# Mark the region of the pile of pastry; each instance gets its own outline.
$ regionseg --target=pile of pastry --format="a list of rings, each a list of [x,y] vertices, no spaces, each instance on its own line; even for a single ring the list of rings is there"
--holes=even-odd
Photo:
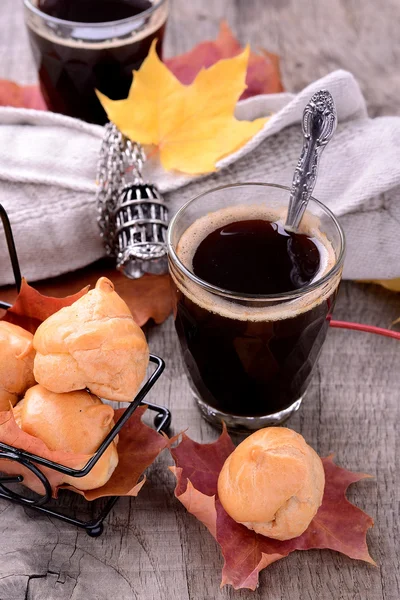
[[[19,326],[0,321],[0,410],[7,411],[12,406],[16,422],[22,430],[42,440],[50,450],[90,455],[95,452],[114,425],[114,409],[109,405],[103,403],[100,397],[113,401],[128,402],[133,400],[145,376],[149,358],[148,346],[143,332],[134,321],[127,305],[114,290],[113,284],[107,278],[99,278],[95,288],[68,307],[63,308],[44,321],[33,335]],[[87,476],[80,478],[65,477],[64,481],[82,490],[98,488],[107,482],[118,464],[117,437]]]

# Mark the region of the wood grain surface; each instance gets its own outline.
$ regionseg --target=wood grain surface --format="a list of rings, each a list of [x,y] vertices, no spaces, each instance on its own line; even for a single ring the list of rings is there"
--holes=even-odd
[[[296,552],[262,572],[257,592],[235,591],[228,587],[220,590],[222,559],[218,548],[206,529],[187,513],[173,497],[173,477],[166,469],[171,460],[165,453],[149,471],[149,480],[136,500],[121,499],[111,514],[102,538],[90,539],[85,532],[4,501],[0,501],[0,600],[200,600],[204,599],[323,600],[399,600],[400,592],[398,552],[400,484],[398,449],[399,397],[399,348],[397,340],[342,330],[330,331],[309,393],[300,412],[289,423],[322,455],[336,453],[338,463],[348,468],[371,473],[376,479],[360,482],[351,489],[348,497],[375,518],[376,525],[368,535],[370,551],[379,566],[375,568],[329,551]],[[281,57],[285,87],[293,91],[337,67],[351,70],[359,80],[367,98],[370,114],[398,114],[400,43],[398,33],[400,6],[398,0],[378,3],[374,0],[190,0],[173,0],[166,47],[169,56],[189,49],[195,43],[216,34],[219,21],[226,18],[243,43],[249,41],[277,52]],[[168,368],[149,398],[173,409],[173,432],[189,427],[189,434],[198,441],[216,440],[217,433],[201,419],[193,403],[182,364],[171,318],[161,326],[147,328],[151,350],[165,358]],[[0,39],[0,77],[30,83],[36,79],[23,22],[22,0],[1,0]],[[372,285],[343,283],[335,314],[336,318],[370,323],[386,328],[400,313],[399,296]],[[86,511],[84,502],[66,494],[64,500],[77,515]],[[47,284],[46,291],[55,293],[62,289],[58,281]],[[129,298],[129,283],[125,282],[121,292]]]

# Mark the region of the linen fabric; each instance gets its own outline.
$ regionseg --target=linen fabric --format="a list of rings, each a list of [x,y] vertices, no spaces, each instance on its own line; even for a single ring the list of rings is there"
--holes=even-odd
[[[149,181],[156,184],[165,197],[172,215],[187,200],[213,187],[240,182],[269,182],[290,186],[302,145],[301,118],[305,106],[315,91],[327,88],[334,97],[338,114],[338,129],[322,155],[317,183],[313,195],[327,205],[339,219],[344,229],[347,243],[344,277],[348,279],[390,279],[400,276],[400,117],[368,118],[365,101],[358,84],[349,72],[338,70],[311,84],[297,94],[285,93],[252,97],[237,104],[237,118],[250,119],[273,114],[262,130],[242,148],[219,162],[217,172],[207,176],[193,177],[175,173],[165,173],[155,157],[146,164],[145,175]],[[96,165],[104,128],[54,113],[3,107],[0,111],[0,201],[9,214],[23,274],[30,282],[57,275],[83,267],[100,258],[104,253],[96,220]],[[0,235],[0,285],[14,283],[4,235]]]

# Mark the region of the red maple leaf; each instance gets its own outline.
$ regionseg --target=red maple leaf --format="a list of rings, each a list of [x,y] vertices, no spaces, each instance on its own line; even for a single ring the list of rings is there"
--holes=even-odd
[[[136,410],[120,432],[118,446],[119,463],[109,481],[103,487],[83,492],[71,486],[62,485],[64,475],[53,469],[41,466],[38,468],[48,477],[55,498],[59,488],[63,487],[84,495],[87,500],[92,500],[105,496],[136,496],[145,482],[145,478],[139,481],[145,471],[154,461],[162,450],[166,448],[169,443],[168,439],[143,423],[141,419],[146,409],[143,405]],[[80,469],[87,463],[91,456],[58,451],[52,451],[39,439],[21,430],[15,422],[12,410],[0,412],[0,442],[18,448],[60,464],[73,468]],[[36,476],[29,470],[16,462],[0,458],[0,468],[1,472],[14,475],[23,475],[25,485],[39,494],[43,494],[43,488]],[[119,419],[125,409],[115,410],[115,422]]]
[[[105,266],[100,262],[75,272],[66,274],[48,281],[35,283],[35,289],[24,280],[18,297],[3,319],[18,325],[34,333],[41,322],[64,306],[68,306],[78,299],[87,292],[90,286],[94,286],[98,278],[102,276],[108,277],[114,284],[116,292],[124,299],[128,306],[136,323],[142,327],[148,320],[153,319],[156,324],[160,324],[168,317],[172,310],[172,298],[170,278],[168,274],[160,275],[145,275],[139,279],[133,280],[128,279],[118,271]],[[11,288],[1,292],[0,299],[11,303],[15,294]],[[62,297],[53,297],[54,293]],[[81,292],[74,292],[82,287]]]
[[[6,80],[0,80],[0,106],[9,106],[19,108],[27,108],[41,110],[48,110],[40,90],[39,86],[37,85],[22,86],[12,81]]]
[[[224,510],[217,496],[217,484],[219,473],[226,459],[235,448],[225,429],[217,442],[210,444],[200,444],[193,441],[185,435],[177,448],[171,450],[176,466],[171,468],[177,478],[175,494],[185,507],[207,527],[220,545],[225,561],[222,574],[222,585],[231,584],[235,589],[246,588],[255,589],[258,583],[259,572],[268,565],[286,556],[294,550],[323,549],[335,550],[353,558],[375,564],[368,551],[366,540],[366,532],[373,524],[372,518],[347,500],[345,494],[349,485],[369,476],[361,473],[353,473],[335,465],[332,456],[322,459],[324,467],[326,480],[323,503],[305,533],[295,539],[284,541],[274,540],[258,534],[235,522]]]
[[[0,319],[18,325],[34,334],[41,323],[50,316],[62,308],[70,305],[88,292],[89,286],[74,294],[63,298],[59,298],[43,295],[34,288],[30,286],[23,277],[20,291],[12,307],[8,309],[4,316]]]
[[[227,23],[223,21],[220,26],[218,37],[214,40],[205,41],[195,46],[191,51],[163,61],[182,83],[187,84],[192,83],[199,71],[203,68],[208,68],[219,60],[234,57],[244,49],[234,36]],[[280,73],[278,56],[265,50],[261,49],[259,54],[251,52],[248,66],[246,82],[247,88],[242,94],[241,99],[261,94],[278,93],[283,91]]]

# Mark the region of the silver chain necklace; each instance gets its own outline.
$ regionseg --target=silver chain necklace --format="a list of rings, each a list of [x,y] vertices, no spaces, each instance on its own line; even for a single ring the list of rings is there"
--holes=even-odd
[[[98,221],[100,232],[107,254],[116,258],[116,267],[130,278],[139,278],[145,273],[161,274],[167,271],[166,238],[168,223],[168,209],[161,195],[155,186],[144,181],[142,171],[146,158],[144,151],[140,144],[131,141],[124,136],[114,124],[110,123],[105,126],[105,132],[99,156],[97,171],[97,199]]]

